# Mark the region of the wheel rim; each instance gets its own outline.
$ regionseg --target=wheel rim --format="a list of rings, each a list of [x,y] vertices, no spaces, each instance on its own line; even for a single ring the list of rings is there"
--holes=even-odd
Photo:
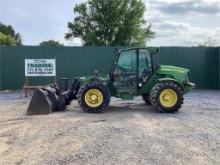
[[[174,106],[177,102],[177,96],[176,92],[172,89],[164,89],[160,94],[160,98],[159,96],[160,102],[163,106],[168,108]]]
[[[100,90],[96,89],[91,89],[87,91],[85,95],[85,101],[87,105],[94,108],[100,106],[102,104],[103,100],[103,95]]]

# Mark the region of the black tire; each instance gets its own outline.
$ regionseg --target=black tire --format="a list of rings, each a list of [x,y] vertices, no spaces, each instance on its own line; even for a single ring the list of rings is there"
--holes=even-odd
[[[150,101],[150,98],[148,92],[147,94],[143,94],[142,97],[146,104],[148,105],[152,105]]]
[[[165,81],[157,84],[153,87],[150,93],[150,101],[155,109],[160,112],[167,113],[174,113],[178,111],[181,107],[183,103],[183,93],[182,89],[180,85],[173,81]],[[175,103],[175,104],[170,107],[167,107],[162,104],[160,100],[160,96],[161,92],[165,90],[165,89],[170,89],[172,90],[176,93],[177,99]]]
[[[80,106],[83,110],[84,111],[88,113],[98,113],[103,112],[108,105],[109,105],[110,99],[110,93],[108,89],[102,84],[98,82],[92,82],[85,85],[80,88],[77,96],[78,98],[78,102]],[[91,89],[96,89],[100,91],[102,93],[103,99],[102,103],[98,106],[96,107],[92,107],[87,104],[85,98],[86,93]]]

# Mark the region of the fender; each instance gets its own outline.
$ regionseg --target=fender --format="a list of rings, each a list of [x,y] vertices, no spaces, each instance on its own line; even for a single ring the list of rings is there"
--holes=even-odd
[[[160,77],[159,82],[164,81],[174,81],[178,83],[175,79],[171,78],[161,78]]]
[[[158,80],[160,81],[158,82],[167,81],[172,81],[178,84],[182,89],[184,92],[184,89],[182,85],[180,84],[182,83],[180,83],[174,79],[170,78],[162,78]]]

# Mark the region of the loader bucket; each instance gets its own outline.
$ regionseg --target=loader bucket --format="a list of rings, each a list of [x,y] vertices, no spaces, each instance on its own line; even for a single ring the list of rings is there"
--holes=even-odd
[[[79,88],[79,82],[76,78],[72,84],[72,88],[71,90],[67,90],[67,87],[63,88],[60,84],[60,88],[53,84],[46,86],[45,87],[36,89],[31,100],[29,104],[28,109],[26,114],[29,115],[33,115],[48,114],[53,112],[54,111],[61,111],[65,109],[67,105],[69,105],[70,104],[72,100],[76,99],[76,95]]]
[[[59,98],[58,96],[59,92],[57,86],[53,85],[49,85],[42,88],[36,89],[30,102],[28,107],[27,114],[28,115],[29,115],[48,114],[53,112],[53,111],[58,109]]]
[[[28,115],[32,115],[47,114],[52,113],[53,109],[53,105],[51,100],[49,98],[47,94],[48,93],[41,89],[36,89],[36,91],[35,91],[28,107],[27,114]]]

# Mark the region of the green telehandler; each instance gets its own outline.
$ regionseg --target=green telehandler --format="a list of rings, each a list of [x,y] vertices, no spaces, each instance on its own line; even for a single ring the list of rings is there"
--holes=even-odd
[[[102,75],[95,71],[94,75],[75,78],[72,83],[71,87],[68,91],[67,84],[62,83],[58,85],[49,85],[36,90],[30,102],[27,112],[28,115],[47,114],[57,110],[64,110],[66,106],[70,104],[72,100],[77,99],[82,110],[89,113],[94,113],[103,112],[109,104],[111,97],[116,97],[125,100],[133,99],[136,96],[141,96],[145,102],[159,112],[175,113],[181,108],[184,99],[183,95],[191,90],[195,87],[195,84],[189,82],[188,75],[189,69],[166,65],[155,65],[153,61],[153,56],[159,52],[159,48],[131,48],[120,50],[116,49],[113,63],[110,71],[108,75]]]

